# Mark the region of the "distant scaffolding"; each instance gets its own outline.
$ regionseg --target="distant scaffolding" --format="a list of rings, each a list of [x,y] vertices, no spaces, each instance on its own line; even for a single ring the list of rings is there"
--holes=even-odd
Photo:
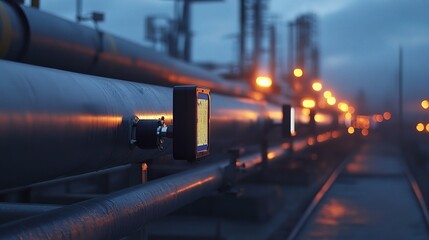
[[[240,72],[242,76],[248,76],[252,74],[252,70],[256,70],[259,68],[259,64],[261,57],[264,35],[264,31],[266,23],[266,18],[267,0],[240,0],[240,22],[239,65]]]
[[[317,19],[315,14],[304,14],[289,23],[289,39],[288,62],[288,71],[286,75],[286,78],[293,91],[295,96],[312,95],[311,86],[312,81],[319,79],[319,47],[317,33]],[[303,74],[299,81],[296,81],[293,71],[298,68],[302,70]]]

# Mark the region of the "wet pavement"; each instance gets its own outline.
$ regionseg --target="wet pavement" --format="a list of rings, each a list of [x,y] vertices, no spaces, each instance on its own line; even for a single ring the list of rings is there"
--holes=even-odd
[[[407,168],[401,157],[400,151],[393,145],[376,140],[372,140],[363,145],[346,163],[337,180],[323,198],[302,229],[297,239],[429,239],[428,229],[420,208],[406,174]]]

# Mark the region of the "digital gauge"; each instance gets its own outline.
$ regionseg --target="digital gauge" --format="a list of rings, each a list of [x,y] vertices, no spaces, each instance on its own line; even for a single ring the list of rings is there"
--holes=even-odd
[[[176,86],[173,91],[173,124],[174,128],[173,137],[173,158],[178,159],[192,161],[205,156],[209,155],[210,143],[210,90],[194,86]]]

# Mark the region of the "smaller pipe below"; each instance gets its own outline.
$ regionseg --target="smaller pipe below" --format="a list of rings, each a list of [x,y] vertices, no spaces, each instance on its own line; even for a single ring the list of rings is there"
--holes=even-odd
[[[46,212],[52,210],[62,207],[61,205],[36,204],[13,203],[0,203],[0,224],[2,224],[24,218],[41,214]]]
[[[186,171],[149,182],[143,185],[133,187],[100,197],[61,208],[43,215],[21,221],[8,224],[0,227],[0,238],[15,239],[51,239],[74,238],[101,239],[121,238],[140,229],[148,222],[163,216],[220,188],[227,176],[224,168],[228,166],[229,160],[220,162]],[[244,172],[239,179],[260,168],[262,157],[260,153],[238,158],[237,164]],[[269,149],[267,157],[269,162],[281,159],[287,154],[290,145],[281,145]],[[305,144],[301,150],[311,145],[303,139],[296,142]]]

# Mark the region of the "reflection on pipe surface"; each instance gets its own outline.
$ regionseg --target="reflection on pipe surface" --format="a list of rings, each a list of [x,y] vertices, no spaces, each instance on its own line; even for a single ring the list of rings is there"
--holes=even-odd
[[[123,116],[95,115],[88,115],[84,114],[78,115],[61,115],[49,114],[27,113],[9,113],[7,114],[0,114],[0,127],[11,125],[33,125],[37,127],[47,127],[55,125],[61,127],[76,127],[83,130],[89,128],[113,128],[117,127],[122,124]]]

